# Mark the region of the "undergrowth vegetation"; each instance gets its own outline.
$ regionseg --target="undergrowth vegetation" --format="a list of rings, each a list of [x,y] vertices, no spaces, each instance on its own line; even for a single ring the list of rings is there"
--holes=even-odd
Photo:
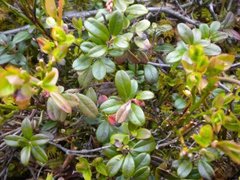
[[[240,49],[239,4],[225,1],[154,1],[114,0],[102,1],[26,0],[12,1],[0,0],[1,6],[0,11],[6,12],[0,18],[2,22],[7,21],[9,13],[28,26],[13,30],[0,32],[0,167],[0,176],[4,179],[10,178],[53,179],[126,179],[138,180],[153,179],[231,179],[238,178],[240,165],[240,80],[239,59]],[[64,14],[64,5],[68,9]]]

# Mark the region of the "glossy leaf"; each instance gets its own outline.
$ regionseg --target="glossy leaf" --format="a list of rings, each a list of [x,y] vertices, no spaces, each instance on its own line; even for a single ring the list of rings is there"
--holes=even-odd
[[[45,144],[50,140],[48,136],[44,134],[37,134],[31,137],[31,142],[37,145],[44,145]]]
[[[159,74],[158,71],[154,66],[150,65],[145,65],[144,68],[144,76],[147,82],[151,84],[154,83],[156,83],[157,82],[159,78]]]
[[[150,152],[154,150],[156,146],[155,140],[152,138],[150,138],[146,140],[141,140],[136,143],[133,148],[134,151],[139,152]]]
[[[144,180],[148,179],[148,178],[150,174],[150,168],[148,166],[144,166],[146,167],[139,168],[135,173],[133,177],[133,180]]]
[[[14,36],[13,40],[13,44],[14,42],[15,44],[20,42],[31,38],[31,36],[28,31],[23,31],[18,33]]]
[[[90,65],[91,65],[92,61],[88,56],[83,56],[85,55],[78,57],[80,58],[75,59],[72,66],[74,70],[80,71],[83,70],[87,69]]]
[[[211,125],[205,125],[203,126],[202,126],[198,135],[196,134],[193,135],[193,139],[201,146],[204,147],[208,147],[211,143],[213,139],[213,130]]]
[[[122,166],[124,158],[123,155],[117,155],[115,156],[108,161],[107,165],[108,175],[111,177],[115,176],[118,173]]]
[[[98,46],[94,46],[94,47],[90,49],[88,53],[89,57],[96,58],[98,58],[102,56],[106,53],[107,49],[108,48],[104,45],[96,45]]]
[[[125,71],[121,70],[117,72],[115,78],[115,84],[119,95],[123,100],[127,100],[128,99],[131,92],[131,81],[128,75]]]
[[[32,149],[32,153],[35,159],[41,163],[43,163],[43,164],[47,163],[48,159],[47,155],[42,147],[38,146],[33,146]]]
[[[101,80],[105,77],[106,73],[106,67],[103,61],[104,60],[99,59],[101,60],[97,60],[93,65],[92,68],[92,72],[95,79],[100,80]]]
[[[148,100],[154,98],[154,94],[150,91],[139,91],[136,96],[136,99],[143,100]]]
[[[29,139],[33,136],[33,132],[31,123],[29,117],[27,117],[22,121],[21,128],[22,132],[24,137],[28,139]]]
[[[182,160],[179,165],[178,169],[177,170],[177,174],[182,178],[184,178],[188,176],[192,170],[193,166],[190,160]]]
[[[141,167],[148,166],[150,164],[151,158],[149,154],[147,153],[141,153],[134,158],[135,164],[135,169],[137,170],[143,168]]]
[[[131,107],[131,112],[129,114],[128,118],[130,122],[137,126],[141,126],[145,124],[145,116],[143,110],[138,106],[134,104],[132,104]]]
[[[143,5],[139,4],[135,4],[130,6],[126,9],[126,13],[137,17],[144,15],[148,13],[148,9]]]
[[[94,102],[88,97],[82,94],[77,94],[77,95],[79,99],[79,109],[82,114],[90,118],[94,118],[93,119],[97,117],[98,113],[98,110]]]
[[[141,128],[137,130],[137,133],[136,138],[139,139],[147,139],[151,137],[151,131],[148,131],[150,130],[143,128]]]
[[[123,14],[117,10],[117,11],[114,12],[111,17],[109,21],[109,29],[110,33],[114,36],[118,35],[121,31],[123,27]]]
[[[122,166],[122,170],[123,176],[127,178],[132,177],[133,173],[134,175],[135,169],[135,164],[132,156],[129,152],[126,157],[125,156],[123,164]]]
[[[180,36],[183,41],[188,44],[192,44],[194,39],[192,30],[186,25],[183,23],[181,23],[177,25],[177,29]]]
[[[88,18],[84,23],[84,25],[88,32],[89,32],[94,36],[104,41],[104,42],[108,40],[109,40],[110,35],[108,30],[105,25],[93,18]]]
[[[110,125],[107,121],[105,121],[101,123],[98,127],[96,133],[96,137],[98,141],[102,143],[107,142],[110,138],[110,136],[113,130],[112,129]]]
[[[4,140],[4,141],[8,146],[17,147],[20,145],[19,142],[22,138],[21,136],[13,135],[9,135],[5,137]]]
[[[101,104],[100,108],[102,112],[109,114],[111,114],[116,113],[119,108],[120,108],[122,104],[119,100],[113,99],[109,99],[106,101],[102,104]]]
[[[26,146],[21,150],[20,157],[21,163],[26,166],[27,165],[28,165],[30,159],[31,151],[31,146]]]
[[[198,165],[198,170],[201,176],[206,179],[209,180],[211,180],[214,175],[214,171],[212,167],[205,161],[203,160],[199,160]]]

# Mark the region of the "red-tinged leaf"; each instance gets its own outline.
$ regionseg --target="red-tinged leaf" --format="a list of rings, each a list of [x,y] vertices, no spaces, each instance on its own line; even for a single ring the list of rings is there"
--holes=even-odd
[[[108,97],[105,95],[100,95],[98,99],[97,104],[101,105],[103,103],[108,100]]]
[[[57,104],[57,106],[67,113],[71,113],[72,112],[72,108],[71,107],[65,98],[60,94],[56,92],[51,92],[50,95],[55,103]]]
[[[146,105],[145,104],[144,101],[143,101],[136,99],[132,99],[132,102],[137,105],[142,107]]]
[[[58,17],[57,16],[57,8],[55,2],[55,0],[45,0],[45,8],[48,15],[54,18]]]
[[[119,109],[116,114],[116,121],[119,123],[121,123],[125,121],[126,120],[131,109],[131,101],[128,101],[128,102],[122,105]]]
[[[113,126],[117,124],[116,119],[116,114],[114,114],[109,116],[108,117],[108,121],[112,126],[113,124]]]

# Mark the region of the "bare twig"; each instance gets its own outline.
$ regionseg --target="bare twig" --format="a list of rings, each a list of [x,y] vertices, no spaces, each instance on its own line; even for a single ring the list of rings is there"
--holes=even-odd
[[[50,140],[49,144],[53,145],[60,149],[67,154],[77,155],[82,154],[86,154],[94,152],[99,152],[110,147],[110,145],[101,147],[99,148],[87,150],[88,149],[78,150],[71,150],[64,147],[51,141]]]
[[[221,81],[230,83],[235,84],[239,86],[240,86],[240,81],[238,80],[227,77],[219,77],[220,82]]]

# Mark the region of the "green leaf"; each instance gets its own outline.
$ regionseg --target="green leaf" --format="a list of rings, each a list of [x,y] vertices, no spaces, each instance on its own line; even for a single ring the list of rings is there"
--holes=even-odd
[[[133,177],[133,180],[144,180],[148,179],[148,178],[150,174],[150,168],[146,166],[144,167],[142,167],[138,169],[135,173]]]
[[[90,118],[94,118],[93,119],[97,117],[98,113],[98,110],[94,102],[88,97],[82,94],[77,94],[77,95],[79,99],[79,109],[82,114]]]
[[[124,177],[128,178],[132,177],[133,173],[134,175],[135,169],[135,165],[132,155],[129,153],[128,153],[124,160],[122,167],[122,172],[124,176]]]
[[[135,31],[138,32],[142,32],[146,30],[150,27],[151,24],[149,20],[143,19],[145,20],[142,20],[138,22],[134,25],[135,27]]]
[[[128,101],[128,102],[122,105],[118,110],[116,114],[116,121],[119,123],[123,123],[125,120],[126,122],[126,120],[131,109],[131,101]]]
[[[91,57],[94,58],[98,58],[104,55],[107,51],[107,46],[105,45],[99,45],[95,46],[89,50],[88,54],[90,58]]]
[[[110,138],[110,136],[113,130],[112,129],[110,125],[107,121],[103,121],[98,127],[96,133],[96,137],[98,141],[102,143],[107,142]]]
[[[128,75],[125,71],[121,70],[117,72],[115,78],[115,84],[119,95],[123,100],[127,100],[128,99],[131,92],[131,81]]]
[[[111,114],[116,113],[119,108],[120,108],[122,104],[123,103],[118,100],[114,99],[109,99],[106,101],[102,104],[101,104],[100,108],[102,112],[109,114]]]
[[[84,25],[88,32],[89,32],[94,36],[104,41],[105,42],[109,40],[110,35],[108,30],[104,24],[100,22],[93,18],[88,18],[85,22],[84,20]]]
[[[1,80],[0,83],[0,97],[3,97],[8,96],[14,93],[15,89],[14,86],[10,83],[9,82],[5,77],[2,77],[1,73],[0,75]]]
[[[93,65],[92,70],[92,71],[94,78],[98,80],[101,80],[105,77],[106,73],[106,67],[102,59],[97,60]]]
[[[107,169],[106,165],[104,164],[103,159],[102,157],[98,157],[94,159],[92,163],[93,167],[94,165],[96,169],[98,173],[99,173],[105,176],[108,176]]]
[[[158,80],[159,79],[159,75],[158,71],[154,66],[150,65],[145,65],[144,68],[144,76],[147,82],[151,84],[156,83]]]
[[[143,100],[148,100],[154,98],[154,94],[150,91],[139,91],[136,96],[136,99]]]
[[[211,56],[215,56],[221,54],[221,48],[218,46],[212,43],[211,44],[205,47],[204,46],[204,51],[206,55]]]
[[[121,0],[113,0],[113,3],[117,10],[121,11],[122,12],[126,11],[127,7],[127,3],[125,1]]]
[[[33,136],[33,132],[31,123],[29,117],[27,117],[22,121],[21,128],[22,132],[24,137],[28,139],[29,139]]]
[[[52,70],[50,72],[46,73],[46,75],[42,81],[42,83],[41,87],[46,90],[50,92],[52,91],[56,91],[57,89],[56,84],[58,80],[59,74],[58,69],[56,68],[52,68]]]
[[[213,21],[210,26],[210,32],[218,31],[220,29],[221,25],[222,24],[218,21]]]
[[[13,43],[17,44],[18,43],[25,40],[32,38],[31,37],[30,33],[26,31],[22,31],[18,33],[14,36],[13,41]]]
[[[191,161],[189,160],[182,160],[180,163],[178,168],[177,171],[178,176],[182,177],[180,178],[185,178],[189,175],[192,170],[193,167]]]
[[[87,95],[96,105],[97,101],[97,95],[95,90],[91,87],[89,88],[88,89],[86,93],[86,97]]]
[[[50,96],[51,96],[53,100],[59,108],[63,110],[63,111],[67,113],[71,113],[72,112],[72,108],[71,107],[64,97],[60,94],[57,92],[50,92]]]
[[[211,180],[214,175],[214,171],[212,167],[205,161],[203,160],[199,160],[198,165],[198,170],[201,176],[206,179],[209,180]]]
[[[78,75],[78,80],[79,84],[82,88],[86,88],[92,81],[93,77],[92,72],[92,67],[90,66],[89,68],[85,69],[85,70],[78,73],[79,77]]]
[[[116,46],[118,48],[124,49],[124,50],[128,48],[129,46],[129,42],[121,36],[117,36],[114,40],[113,42],[114,46]]]
[[[137,126],[143,126],[145,123],[145,116],[143,110],[138,106],[134,104],[131,104],[131,112],[129,114],[128,118],[130,122]]]
[[[109,21],[109,29],[110,33],[114,36],[118,35],[121,31],[123,27],[123,14],[117,10],[112,14],[112,15]]]
[[[10,62],[14,60],[15,60],[15,56],[14,55],[2,54],[4,55],[0,55],[0,65],[2,65]]]
[[[106,69],[107,73],[114,73],[116,69],[116,65],[115,64],[111,59],[107,58],[103,58],[102,61],[103,59]]]
[[[43,164],[47,163],[48,159],[47,155],[42,147],[38,146],[33,146],[32,149],[32,153],[35,159],[41,163],[43,163]]]
[[[193,44],[194,40],[193,33],[191,29],[185,24],[183,23],[181,23],[177,25],[178,32],[181,38],[185,43],[189,44]]]
[[[154,138],[148,138],[150,139],[142,140],[139,141],[134,145],[133,150],[137,152],[150,152],[154,150],[156,146],[156,144]]]
[[[107,165],[108,175],[111,177],[115,176],[119,171],[122,166],[124,158],[123,155],[117,155],[115,156],[108,161]]]
[[[4,140],[4,141],[8,146],[17,147],[19,146],[19,141],[23,138],[21,136],[13,135],[9,135],[5,137]]]
[[[201,146],[204,147],[208,147],[211,143],[213,139],[213,130],[211,125],[205,125],[203,126],[202,126],[198,135],[196,134],[193,135],[193,139]]]
[[[21,151],[20,155],[21,163],[26,166],[28,165],[30,157],[31,151],[31,146],[25,146]]]
[[[85,55],[81,55],[79,58],[75,59],[72,66],[74,70],[79,71],[87,69],[91,65],[92,61],[92,59]]]
[[[34,144],[38,145],[42,145],[46,144],[50,140],[48,136],[44,134],[37,134],[31,137],[31,142]]]
[[[143,128],[141,128],[137,130],[137,133],[136,138],[139,139],[147,139],[151,137],[151,131],[147,129]]]
[[[110,143],[114,145],[117,141],[117,143],[121,142],[119,143],[126,145],[129,143],[130,139],[129,135],[123,134],[113,134],[110,139]]]
[[[185,108],[186,107],[186,103],[184,99],[179,97],[179,98],[176,99],[174,103],[174,106],[178,109],[180,110]]]
[[[84,178],[84,180],[89,180],[93,179],[90,177],[92,177],[92,173],[90,168],[90,164],[88,163],[87,159],[83,158],[79,158],[79,162],[77,163],[75,169],[76,167],[76,171],[82,173],[82,174]]]
[[[108,53],[109,53],[110,56],[117,57],[122,56],[124,54],[124,50],[116,47],[114,48],[109,49]]]
[[[135,163],[135,169],[138,170],[145,166],[149,166],[151,159],[150,155],[146,153],[142,153],[138,154],[134,159]]]
[[[126,13],[133,16],[138,17],[144,15],[148,13],[148,9],[143,5],[139,4],[135,4],[130,6],[126,9]]]
[[[138,82],[134,79],[132,79],[131,82],[131,93],[130,98],[134,98],[135,97],[138,90]]]
[[[81,43],[80,48],[84,53],[88,53],[90,49],[91,49],[96,45],[94,43],[87,41],[85,41]]]

